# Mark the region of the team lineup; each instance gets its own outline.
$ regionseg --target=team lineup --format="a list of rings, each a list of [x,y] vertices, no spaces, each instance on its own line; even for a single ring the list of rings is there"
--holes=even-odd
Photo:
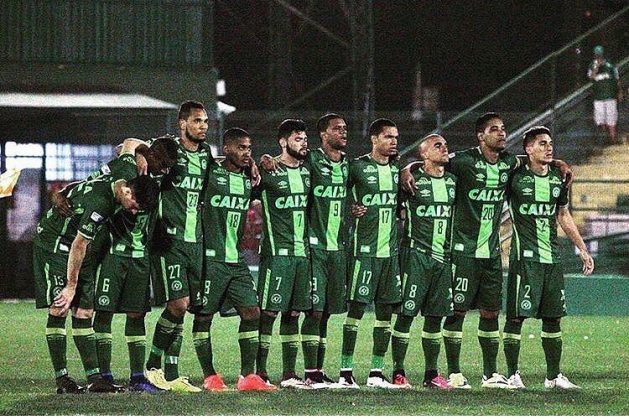
[[[412,389],[404,369],[412,324],[419,313],[424,319],[421,336],[424,364],[423,386],[443,390],[472,388],[459,363],[466,311],[479,309],[478,339],[483,369],[480,387],[513,389],[526,388],[518,365],[522,325],[526,318],[542,319],[541,339],[547,368],[544,388],[579,389],[561,371],[562,337],[560,319],[566,315],[565,288],[557,240],[557,224],[579,250],[584,274],[591,275],[595,266],[568,209],[570,167],[553,158],[552,132],[542,125],[527,130],[522,139],[525,157],[506,153],[506,132],[500,115],[490,112],[479,117],[475,127],[476,147],[449,154],[446,138],[430,133],[419,142],[416,161],[401,169],[398,163],[398,128],[392,120],[379,118],[369,125],[370,153],[353,159],[345,155],[348,131],[344,117],[327,113],[316,122],[321,147],[311,149],[303,120],[285,119],[276,130],[280,156],[264,155],[257,166],[251,156],[252,137],[240,127],[223,132],[223,158],[214,158],[206,141],[209,120],[203,104],[189,100],[178,108],[179,137],[166,136],[146,142],[136,139],[125,139],[116,158],[86,180],[68,185],[38,223],[33,255],[37,308],[48,308],[46,337],[58,393],[120,392],[126,389],[115,381],[111,370],[113,314],[126,313],[125,328],[130,374],[127,390],[147,393],[221,391],[229,389],[213,363],[212,321],[215,314],[234,307],[239,315],[240,375],[235,388],[240,391],[276,391],[266,365],[270,355],[279,352],[271,346],[275,321],[279,318],[282,370],[279,388],[314,389],[360,389],[353,371],[359,326],[369,304],[374,306],[371,365],[366,384],[368,388]],[[241,245],[251,200],[261,200],[263,227],[257,283],[244,260]],[[195,351],[205,379],[199,388],[178,372],[185,314],[193,316],[192,334]],[[501,336],[498,323],[503,283],[499,230],[505,202],[509,207],[513,228],[507,283],[506,320]],[[345,313],[338,381],[324,372],[329,316]],[[67,372],[66,316],[70,313],[73,338],[87,378],[87,386],[81,386]],[[144,316],[150,309],[151,289],[156,305],[165,305],[148,346]],[[507,365],[506,376],[497,371],[497,359],[501,340]],[[437,364],[442,341],[448,366],[442,373]],[[299,376],[295,366],[301,346],[305,374]],[[390,377],[384,370],[390,343],[393,367]],[[398,239],[398,219],[405,224]]]

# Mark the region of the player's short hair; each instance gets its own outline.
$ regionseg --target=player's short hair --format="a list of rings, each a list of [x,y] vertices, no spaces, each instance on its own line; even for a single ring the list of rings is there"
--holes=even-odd
[[[237,127],[233,127],[226,130],[223,134],[223,144],[229,144],[241,139],[248,137],[250,137],[249,133],[245,130]]]
[[[156,181],[148,175],[142,175],[127,181],[127,186],[132,189],[137,203],[142,210],[151,211],[156,207],[160,188]]]
[[[300,119],[287,119],[282,121],[278,127],[277,132],[277,138],[278,140],[282,138],[287,138],[294,132],[306,131],[307,129],[306,125],[304,121]]]
[[[523,135],[523,147],[525,150],[527,146],[535,140],[535,137],[541,134],[546,134],[551,136],[551,130],[544,126],[534,126],[525,131]]]
[[[187,120],[191,113],[193,109],[199,109],[205,111],[205,107],[201,102],[195,101],[190,100],[182,103],[179,108],[178,115],[178,120]]]
[[[384,118],[380,118],[375,120],[370,124],[369,129],[369,136],[378,136],[382,132],[385,127],[398,127],[392,120]]]
[[[502,121],[502,118],[498,113],[494,112],[487,112],[479,117],[476,121],[475,126],[475,133],[483,133],[489,121],[493,119],[501,119]]]
[[[169,160],[176,161],[178,153],[178,146],[176,142],[173,137],[169,136],[165,136],[154,139],[150,147],[153,152],[158,155],[167,157]]]
[[[331,120],[336,119],[340,119],[344,121],[345,121],[345,118],[335,113],[328,113],[322,116],[321,116],[317,122],[317,133],[321,133],[325,132],[328,127]]]

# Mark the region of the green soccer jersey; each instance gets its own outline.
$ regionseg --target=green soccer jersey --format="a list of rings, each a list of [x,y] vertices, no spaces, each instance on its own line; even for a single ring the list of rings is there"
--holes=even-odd
[[[321,148],[309,152],[305,165],[310,170],[312,187],[309,199],[309,208],[308,212],[310,244],[313,248],[331,251],[344,250],[344,241],[343,234],[345,230],[343,226],[346,210],[347,185],[349,170],[348,158],[344,154],[340,162],[333,162]]]
[[[177,163],[163,179],[158,207],[158,219],[157,224],[160,236],[164,235],[169,238],[190,243],[202,243],[202,229],[201,216],[199,210],[199,201],[204,185],[206,173],[209,163],[214,161],[208,145],[201,142],[197,151],[186,150],[177,139],[179,145]]]
[[[568,189],[562,182],[561,172],[556,168],[550,168],[545,176],[537,175],[526,166],[517,170],[510,183],[508,195],[513,226],[513,236],[511,248],[511,253],[519,260],[523,259],[541,263],[559,263],[559,247],[557,241],[557,206],[566,206],[568,202]]]
[[[205,254],[210,260],[236,264],[240,259],[240,241],[243,236],[251,194],[251,180],[243,173],[228,172],[220,163],[210,163],[204,200],[203,224],[204,228]]]
[[[261,198],[263,209],[264,233],[261,245],[262,254],[266,255],[295,256],[308,256],[307,209],[310,190],[310,172],[304,165],[293,169],[279,162],[279,170],[272,172],[261,170],[262,181],[254,191],[254,197]]]
[[[139,258],[145,257],[148,253],[147,245],[154,225],[155,212],[140,211],[134,215],[120,208],[111,218],[107,224],[107,228],[110,235],[110,253],[116,255],[124,257]]]
[[[617,94],[617,82],[619,78],[618,70],[610,61],[606,61],[599,65],[592,85],[594,100],[602,100],[615,99]],[[593,62],[589,68],[589,75],[593,74],[595,63]]]
[[[354,201],[367,208],[366,214],[355,220],[352,234],[353,256],[364,256],[382,258],[387,258],[398,253],[396,216],[398,191],[399,169],[396,163],[380,164],[369,155],[365,155],[350,161],[349,180]]]
[[[136,163],[134,154],[126,153],[113,159],[106,164],[104,164],[97,170],[91,173],[85,180],[91,180],[103,175],[112,177],[114,180],[123,179],[127,181],[138,176]]]
[[[438,261],[443,262],[450,259],[450,243],[456,184],[456,177],[447,172],[442,177],[434,177],[427,174],[420,168],[413,173],[418,190],[414,196],[407,196],[404,203],[407,213],[403,238],[400,245],[420,250]]]
[[[37,234],[35,238],[35,243],[45,249],[55,253],[68,254],[72,243],[78,233],[90,240],[94,239],[95,235],[120,206],[116,204],[113,191],[113,183],[110,178],[105,177],[80,183],[68,193],[68,197],[72,204],[73,210],[73,215],[65,218],[50,208],[37,225]]]
[[[453,226],[452,252],[466,257],[477,258],[495,258],[500,255],[499,238],[499,227],[505,196],[506,187],[510,176],[519,164],[516,156],[506,152],[500,153],[498,161],[494,164],[487,162],[478,146],[452,155],[446,170],[457,176],[457,185]]]

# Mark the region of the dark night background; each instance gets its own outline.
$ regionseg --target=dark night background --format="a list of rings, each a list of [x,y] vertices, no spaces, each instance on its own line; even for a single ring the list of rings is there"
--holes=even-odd
[[[433,0],[411,1],[373,0],[374,29],[375,77],[376,90],[375,108],[379,110],[402,110],[411,108],[417,62],[421,61],[423,86],[437,86],[440,90],[440,108],[444,110],[461,110],[492,91],[537,61],[589,29],[626,5],[625,1],[564,0],[506,1],[441,1]],[[269,38],[269,2],[257,0],[235,1],[215,0],[214,60],[220,78],[227,80],[227,95],[222,99],[241,110],[267,109]],[[286,23],[292,30],[292,87],[297,97],[345,66],[349,51],[293,15]],[[339,2],[333,0],[309,2],[315,6],[309,10],[307,0],[290,2],[345,40],[349,38],[349,29]],[[321,109],[325,108],[348,109],[352,107],[352,77],[347,75],[329,89],[304,102],[300,108]]]

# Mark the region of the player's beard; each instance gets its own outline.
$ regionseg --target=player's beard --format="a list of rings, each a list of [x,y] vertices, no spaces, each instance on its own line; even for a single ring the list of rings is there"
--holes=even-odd
[[[329,144],[332,149],[339,151],[343,151],[346,149],[347,145],[346,141],[344,144],[342,141],[342,139],[337,140],[339,141],[333,140],[335,141],[329,141]]]
[[[306,155],[304,153],[303,155],[298,152],[300,151],[292,149],[290,146],[287,146],[286,149],[288,154],[292,157],[301,161],[302,161],[305,159]]]
[[[201,143],[205,140],[204,139],[197,137],[193,136],[189,131],[186,127],[186,129],[185,133],[187,139],[195,143]]]

